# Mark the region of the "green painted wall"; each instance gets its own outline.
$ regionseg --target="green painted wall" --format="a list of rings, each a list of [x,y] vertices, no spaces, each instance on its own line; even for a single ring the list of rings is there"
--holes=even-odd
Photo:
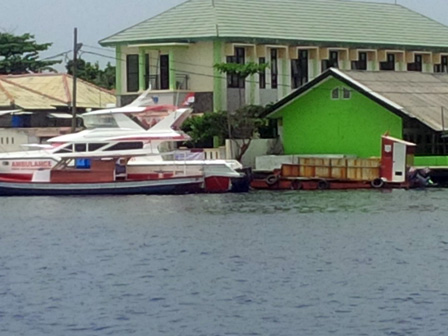
[[[223,110],[223,90],[222,79],[221,75],[218,70],[214,67],[214,79],[213,94],[213,98],[214,112]],[[213,60],[214,64],[221,63],[223,58],[223,45],[222,41],[214,40],[213,43]]]
[[[121,46],[117,45],[116,48],[116,60],[117,58],[116,65],[116,94],[118,95],[122,94],[122,74],[123,68],[122,66],[124,62],[125,61],[121,58],[124,57],[121,52]]]
[[[331,78],[318,85],[282,109],[278,113],[283,116],[283,139],[285,154],[339,154],[356,155],[362,158],[374,156],[380,156],[381,148],[381,135],[387,132],[392,136],[402,139],[402,122],[401,118],[351,88],[351,99],[342,99],[342,90],[340,90],[340,99],[334,101],[331,97],[331,93],[334,88],[348,87],[337,79]]]
[[[433,167],[442,166],[447,167],[448,165],[448,156],[416,156],[414,159],[414,165],[420,167]]]
[[[140,91],[144,91],[145,89],[145,68],[146,64],[145,53],[145,49],[140,47],[139,50],[139,89]]]

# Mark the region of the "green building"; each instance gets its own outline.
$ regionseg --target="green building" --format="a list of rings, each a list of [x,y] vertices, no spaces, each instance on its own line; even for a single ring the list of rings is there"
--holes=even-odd
[[[448,148],[444,132],[448,129],[448,75],[414,72],[387,72],[345,71],[331,68],[273,105],[269,117],[279,119],[279,128],[286,155],[311,155],[316,154],[355,155],[362,158],[381,156],[381,136],[387,133],[394,137],[416,143],[416,165],[433,166],[448,166]]]
[[[448,27],[398,4],[333,0],[188,0],[178,6],[117,33],[100,41],[100,45],[114,48],[116,52],[117,79],[116,88],[119,104],[123,105],[131,101],[142,91],[149,88],[161,103],[177,104],[189,92],[195,92],[195,109],[200,112],[215,110],[235,110],[241,104],[255,104],[264,105],[275,102],[316,77],[330,67],[346,70],[377,71],[448,72]],[[222,62],[243,63],[253,62],[271,64],[266,71],[242,80],[236,77],[222,75],[212,66]]]

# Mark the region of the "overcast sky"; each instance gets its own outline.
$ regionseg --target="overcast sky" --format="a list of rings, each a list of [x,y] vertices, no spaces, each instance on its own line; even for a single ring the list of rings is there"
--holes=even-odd
[[[186,0],[2,0],[0,15],[0,31],[10,32],[15,34],[30,33],[34,34],[38,43],[52,42],[53,46],[46,52],[42,53],[42,57],[49,57],[73,49],[73,28],[78,27],[78,40],[85,45],[84,50],[114,56],[109,47],[102,51],[94,48],[100,48],[98,41],[115,33],[138,23],[185,1]],[[397,0],[398,3],[438,21],[448,25],[448,0]],[[82,57],[92,62],[99,61],[101,65],[114,60],[103,57],[84,54]],[[394,3],[395,0],[376,0],[376,2]]]

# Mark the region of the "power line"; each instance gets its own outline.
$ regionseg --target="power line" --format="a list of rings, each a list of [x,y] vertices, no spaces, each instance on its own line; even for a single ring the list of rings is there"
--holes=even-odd
[[[115,51],[104,48],[97,47],[89,45],[83,44],[83,46],[89,48],[103,51],[113,53],[115,53]]]
[[[178,73],[190,74],[192,75],[221,79],[227,79],[227,76],[221,76],[208,74],[197,72],[190,71],[177,69],[175,68],[171,68],[169,69]],[[111,59],[118,61],[126,62],[126,60],[119,58],[101,54],[94,52],[84,51],[84,53],[95,55]],[[204,67],[210,69],[215,69],[211,66],[208,66],[190,63],[182,62],[178,62],[174,61],[174,63],[182,64],[193,65],[200,67]],[[285,87],[290,87],[290,85],[288,84],[278,84],[278,86]],[[149,67],[152,68],[158,69],[159,68],[155,65],[151,65],[150,63]],[[248,81],[255,83],[259,83],[258,81],[250,80]],[[149,58],[155,61],[158,59],[154,58],[153,58]],[[284,74],[281,76],[285,77],[289,75]],[[270,84],[272,83],[266,82],[266,84]]]
[[[173,60],[173,63],[176,63],[184,65],[189,65],[197,67],[209,68],[207,69],[214,68],[212,67],[207,65],[192,63],[181,61]],[[83,51],[86,53],[95,55],[108,58],[110,59],[114,59],[115,61],[119,61],[126,62],[126,60],[124,59],[111,56],[89,51]],[[158,59],[154,57],[149,56],[149,59],[153,61],[158,61]],[[157,66],[149,64],[150,67],[154,67],[157,68]]]
[[[45,60],[57,58],[63,56],[65,56],[72,52],[72,50],[69,50],[55,55],[54,56],[50,56],[42,59],[40,60]]]
[[[227,79],[227,76],[221,76],[209,74],[174,68],[170,68],[170,70],[180,73],[193,75],[211,78],[220,79]],[[448,92],[445,93],[428,91],[426,92],[411,92],[389,91],[381,91],[373,90],[371,91],[380,94],[384,93],[397,94],[419,95],[426,94],[448,94]],[[111,56],[89,51],[84,51],[84,53],[95,55],[111,59],[118,61],[126,62],[126,60],[121,58]],[[173,63],[184,65],[190,65],[210,69],[214,69],[213,66],[210,66],[192,63],[179,61],[174,60]],[[380,83],[398,83],[402,85],[403,81],[367,81],[365,82]],[[277,86],[283,87],[287,87],[291,88],[291,84],[282,84],[278,83]],[[313,88],[313,90],[326,90],[330,91],[334,89]],[[249,79],[248,81],[252,83],[259,84],[259,81]],[[149,64],[149,67],[152,68],[159,69],[156,65]],[[290,77],[290,74],[281,74],[280,77]],[[149,57],[150,60],[157,61],[157,58]],[[435,83],[429,81],[419,82],[420,83]],[[266,84],[272,84],[266,81]]]

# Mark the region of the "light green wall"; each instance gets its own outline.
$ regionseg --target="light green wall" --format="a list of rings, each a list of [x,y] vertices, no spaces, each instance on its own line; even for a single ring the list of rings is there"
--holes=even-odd
[[[123,69],[122,64],[123,66],[124,62],[121,58],[126,56],[122,55],[121,49],[121,46],[117,45],[116,47],[116,94],[118,95],[122,94],[122,75]]]
[[[139,48],[139,89],[140,91],[144,91],[145,89],[145,67],[146,63],[145,56],[145,49],[143,48]]]
[[[351,99],[346,100],[342,99],[336,100],[331,99],[331,91],[337,87],[348,87],[337,79],[332,78],[318,85],[282,109],[278,114],[283,115],[283,139],[285,154],[339,154],[356,155],[364,158],[374,156],[380,156],[381,148],[381,136],[387,132],[392,136],[402,139],[402,123],[401,118],[351,88]],[[339,94],[342,98],[342,89]]]
[[[447,167],[448,165],[448,156],[416,156],[414,159],[414,165],[420,167],[433,167],[442,166]]]
[[[223,110],[223,93],[222,95],[223,87],[221,77],[221,75],[217,69],[213,68],[214,72],[213,99],[214,111],[219,111]],[[222,41],[215,40],[213,43],[213,64],[217,64],[222,62],[223,56],[223,45]]]
[[[176,90],[176,81],[175,62],[175,54],[173,49],[171,47],[168,52],[169,56],[169,89],[172,91]]]

